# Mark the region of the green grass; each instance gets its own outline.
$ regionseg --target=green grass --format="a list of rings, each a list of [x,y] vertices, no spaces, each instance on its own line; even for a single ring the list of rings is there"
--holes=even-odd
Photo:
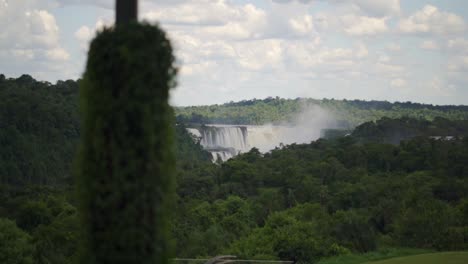
[[[434,252],[429,250],[423,249],[417,249],[395,248],[387,248],[376,251],[363,254],[354,254],[342,255],[334,257],[321,260],[318,264],[357,264],[381,260],[401,257],[415,255],[431,253]]]
[[[441,253],[436,253],[416,255],[411,256],[401,257],[384,260],[373,262],[366,262],[366,264],[468,264],[468,252],[443,252]]]

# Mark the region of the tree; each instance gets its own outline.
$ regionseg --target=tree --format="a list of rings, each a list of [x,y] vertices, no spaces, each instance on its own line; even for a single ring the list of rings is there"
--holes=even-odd
[[[412,247],[446,249],[446,245],[451,244],[450,240],[445,237],[450,233],[449,229],[454,223],[456,219],[453,211],[448,205],[441,201],[433,199],[425,199],[415,201],[415,203],[404,209],[404,211],[397,220],[395,224],[395,233],[399,240],[401,245]]]
[[[78,250],[78,245],[80,240],[80,236],[78,218],[76,214],[61,213],[50,225],[43,225],[38,227],[33,234],[33,238],[35,246],[34,258],[36,263],[41,264],[70,264],[75,263]]]
[[[26,233],[17,227],[15,223],[12,221],[4,218],[0,218],[0,263],[5,264],[32,264],[33,262],[32,255],[33,251],[33,247],[30,241],[31,237]]]
[[[17,219],[18,226],[24,230],[31,232],[37,227],[42,224],[47,226],[51,222],[52,216],[50,210],[47,206],[43,201],[28,201],[20,206],[18,214]]]
[[[375,232],[369,223],[369,219],[365,211],[347,210],[349,211],[339,211],[334,214],[333,219],[332,233],[339,243],[350,249],[360,252],[365,252],[373,250],[376,248],[376,237]]]
[[[81,262],[90,264],[117,263],[157,264],[168,263],[171,253],[169,233],[174,173],[173,136],[173,113],[168,103],[169,89],[174,86],[176,70],[173,65],[174,61],[171,45],[165,33],[159,27],[146,24],[129,23],[104,30],[92,41],[80,95],[83,121],[82,140],[78,163],[78,184],[84,228],[84,251]]]

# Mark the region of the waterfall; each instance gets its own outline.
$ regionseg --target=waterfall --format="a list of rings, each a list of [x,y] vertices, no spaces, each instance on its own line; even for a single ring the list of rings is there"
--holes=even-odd
[[[336,119],[331,114],[317,106],[312,105],[308,107],[304,108],[302,112],[283,125],[218,125],[212,124],[192,127],[187,130],[200,140],[200,144],[212,154],[214,162],[220,159],[224,161],[240,153],[247,152],[253,147],[258,148],[260,152],[265,153],[281,145],[281,143],[285,145],[295,143],[299,144],[304,143],[308,143],[321,137],[321,133],[327,129],[349,129],[344,123],[339,125]]]
[[[307,143],[320,137],[320,130],[312,130],[296,126],[281,126],[265,125],[261,126],[245,125],[206,125],[194,128],[186,128],[190,133],[200,139],[200,144],[212,154],[213,161],[221,160],[225,161],[241,153],[245,153],[254,147],[258,148],[261,152],[266,152],[271,150],[280,145],[280,143],[286,144],[297,143]]]
[[[240,151],[244,151],[248,150],[247,135],[247,128],[244,126],[205,126],[199,130],[201,137],[201,144],[205,149],[210,150],[216,150],[230,148]]]
[[[200,144],[211,153],[214,162],[221,158],[222,162],[227,160],[242,152],[247,152],[250,148],[247,140],[248,134],[246,126],[222,125],[223,126],[211,125],[194,128],[186,128],[190,133],[196,137],[200,138]]]

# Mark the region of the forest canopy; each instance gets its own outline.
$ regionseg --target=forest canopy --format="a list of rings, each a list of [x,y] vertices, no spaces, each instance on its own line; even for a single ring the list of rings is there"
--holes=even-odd
[[[321,100],[313,101],[323,107],[334,107],[350,113],[354,129],[350,135],[331,139],[320,139],[309,143],[282,146],[264,154],[254,148],[221,164],[212,164],[210,155],[185,129],[186,123],[196,120],[180,118],[187,114],[197,113],[206,118],[203,122],[228,122],[234,116],[240,124],[280,120],[299,109],[301,100],[271,98],[215,106],[176,108],[179,122],[175,128],[177,167],[177,194],[172,225],[172,233],[178,257],[209,257],[222,254],[232,254],[246,258],[296,261],[306,263],[316,263],[329,257],[372,252],[396,252],[400,254],[445,250],[468,250],[468,111],[466,106],[434,106],[409,103]],[[77,101],[79,81],[60,81],[55,84],[36,81],[27,74],[15,79],[0,75],[0,205],[0,235],[0,257],[0,263],[71,263],[75,262],[81,237],[76,207],[75,186],[72,175],[73,161],[80,134]],[[234,111],[224,119],[222,112]]]
[[[410,102],[399,102],[391,103],[387,101],[374,101],[352,100],[319,99],[305,98],[287,99],[276,97],[270,97],[265,99],[260,99],[246,100],[238,102],[231,102],[219,105],[176,107],[175,110],[177,121],[184,123],[245,124],[256,125],[260,125],[268,123],[281,123],[293,121],[295,116],[311,106],[317,106],[328,112],[338,120],[344,122],[344,126],[354,127],[362,123],[369,121],[375,121],[383,117],[393,118],[408,117],[430,120],[440,117],[453,120],[468,119],[468,106],[440,105],[423,104]]]

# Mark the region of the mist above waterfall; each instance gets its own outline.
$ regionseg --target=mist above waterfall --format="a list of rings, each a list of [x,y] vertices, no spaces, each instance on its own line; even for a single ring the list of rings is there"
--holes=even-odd
[[[213,124],[187,129],[194,135],[200,138],[201,145],[213,154],[213,161],[219,158],[224,161],[240,153],[249,151],[252,148],[257,148],[262,152],[267,152],[282,144],[284,145],[296,143],[308,143],[319,138],[323,129],[337,127],[336,119],[327,111],[317,105],[304,105],[301,112],[297,114],[290,120],[275,124],[253,125],[217,125]]]
[[[293,119],[292,124],[292,129],[288,133],[283,143],[287,144],[294,143],[309,143],[310,141],[318,139],[321,135],[321,131],[324,129],[337,128],[338,123],[336,119],[333,114],[323,108],[319,106],[314,104],[310,105],[302,105],[302,111],[296,115]]]
[[[298,113],[290,120],[282,122],[278,125],[266,124],[262,126],[265,129],[270,129],[274,135],[271,140],[267,140],[266,142],[258,141],[259,144],[254,144],[263,152],[268,151],[282,144],[286,145],[296,143],[308,143],[319,138],[320,138],[322,129],[333,128],[337,128],[337,123],[336,118],[330,113],[318,105],[309,105],[303,104],[301,112]]]

